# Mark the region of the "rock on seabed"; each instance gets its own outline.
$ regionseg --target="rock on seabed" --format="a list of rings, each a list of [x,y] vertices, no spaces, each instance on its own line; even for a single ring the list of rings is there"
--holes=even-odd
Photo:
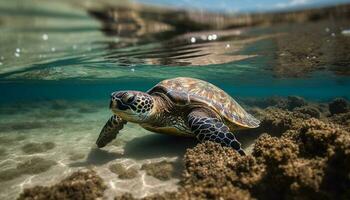
[[[106,187],[101,178],[93,171],[89,170],[90,171],[79,171],[74,173],[70,176],[59,183],[55,185],[49,187],[37,186],[30,188],[25,189],[18,199],[19,200],[42,200],[55,199],[66,200],[77,199],[94,200],[98,198],[102,198],[104,191]]]

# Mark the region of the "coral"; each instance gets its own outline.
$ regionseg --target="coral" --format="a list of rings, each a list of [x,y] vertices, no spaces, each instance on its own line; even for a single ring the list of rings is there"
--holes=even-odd
[[[309,194],[313,194],[318,191],[322,180],[322,163],[317,162],[319,161],[300,159],[299,145],[291,138],[285,137],[285,135],[279,138],[270,136],[266,134],[263,134],[254,145],[253,155],[257,160],[260,165],[264,165],[265,171],[264,175],[260,182],[252,187],[251,192],[259,199],[283,199],[289,196],[301,195],[303,198]],[[304,190],[308,191],[304,195]],[[275,191],[272,193],[268,191]]]
[[[276,165],[283,164],[287,163],[290,160],[296,159],[298,157],[299,151],[298,145],[297,145],[292,141],[288,138],[281,138],[273,137],[267,134],[262,134],[255,143],[252,155],[257,158],[260,163],[264,163],[267,167],[275,167]]]
[[[161,200],[184,199],[176,192],[164,192],[166,193],[151,195],[152,196],[147,196],[141,199],[144,200]],[[119,196],[115,197],[115,200],[134,200],[138,198],[134,198],[130,193],[126,193]]]
[[[334,124],[326,123],[316,119],[310,119],[301,123],[299,130],[289,132],[285,135],[294,138],[299,145],[301,151],[304,156],[320,156],[324,157],[327,154],[334,150],[335,146],[335,140],[342,135],[346,135],[349,133]]]
[[[130,193],[125,193],[119,196],[117,196],[113,199],[116,200],[135,200],[138,198],[134,198]]]
[[[185,155],[184,162],[185,162],[186,172],[185,178],[189,180],[194,180],[194,179],[198,180],[203,179],[209,176],[216,176],[219,178],[226,175],[221,171],[225,165],[229,165],[235,162],[239,157],[237,153],[231,149],[223,148],[219,145],[210,142],[206,142],[196,146],[196,147],[192,149],[188,149]],[[222,157],[223,154],[226,154],[226,156]],[[203,167],[197,167],[201,165]]]
[[[306,106],[308,105],[308,102],[304,99],[302,97],[296,96],[281,97],[279,96],[271,96],[273,97],[253,99],[252,98],[248,99],[244,99],[243,102],[250,104],[249,105],[262,108],[273,107],[285,110],[287,110],[291,111],[296,108]]]
[[[239,102],[241,105],[246,104],[250,106],[258,107],[263,109],[268,107],[275,106],[279,104],[285,105],[287,100],[286,99],[286,98],[278,96],[270,96],[272,97],[262,98],[245,98],[243,99]],[[248,106],[243,106],[246,107]],[[241,102],[242,100],[242,104]]]
[[[320,111],[317,107],[311,106],[301,106],[303,107],[298,107],[292,110],[295,112],[296,112],[307,115],[309,115],[305,117],[310,117],[311,119],[311,117],[319,119],[321,116],[322,115]]]
[[[166,200],[171,199],[169,200],[176,199],[180,199],[180,196],[175,192],[166,192],[162,194],[157,194],[149,196],[142,198],[142,200]],[[130,193],[126,193],[119,196],[115,197],[115,200],[135,200],[138,198],[134,198]]]
[[[191,198],[197,197],[200,199],[209,199],[221,197],[225,199],[229,198],[236,199],[249,199],[251,198],[247,190],[238,188],[238,186],[245,188],[249,188],[252,183],[259,181],[262,171],[251,156],[242,157],[231,148],[223,147],[218,144],[210,142],[206,142],[196,146],[195,148],[187,150],[184,160],[186,168],[182,182],[183,188],[179,190]],[[253,172],[257,172],[257,174],[252,175],[248,173],[249,171]]]
[[[145,164],[142,165],[141,170],[145,170],[147,175],[152,176],[160,180],[164,180],[162,181],[168,180],[172,178],[174,173],[174,167],[173,163],[165,161],[161,161],[161,162]]]
[[[343,126],[345,130],[350,131],[350,112],[346,112],[348,113],[343,113],[330,116],[329,120],[332,122]]]
[[[350,184],[350,142],[349,131],[344,134],[340,134],[335,140],[332,146],[330,153],[327,157],[327,163],[325,171],[325,175],[323,183],[323,188],[329,192],[330,198],[345,199],[350,199],[350,190],[349,192]]]
[[[346,199],[350,197],[348,189],[350,186],[350,177],[345,175],[350,173],[350,133],[337,125],[326,123],[312,119],[305,122],[304,123],[299,133],[299,138],[300,146],[303,146],[306,156],[312,156],[316,159],[320,157],[326,160],[324,167],[324,174],[322,185],[322,189],[332,195],[332,197],[344,198],[345,197],[340,195],[347,195]],[[336,186],[333,184],[336,182]]]
[[[342,98],[338,98],[336,99],[335,99],[331,102],[329,104],[329,110],[332,115],[342,113],[348,112],[350,109],[349,102]]]
[[[306,119],[299,113],[284,111],[269,108],[266,111],[273,127],[283,127],[278,131],[283,133],[280,137],[274,137],[263,133],[255,142],[252,154],[244,157],[238,155],[231,149],[212,143],[204,143],[188,150],[185,156],[185,171],[180,190],[180,194],[186,194],[190,197],[197,197],[201,199],[224,198],[232,198],[237,190],[240,194],[237,200],[241,197],[263,199],[309,199],[318,198],[323,199],[338,198],[345,199],[349,198],[350,177],[346,175],[350,173],[350,133],[339,126],[328,122],[324,122],[314,118]],[[229,195],[225,197],[225,189],[230,191]],[[279,116],[281,118],[273,118]]]
[[[306,106],[307,104],[307,103],[302,97],[296,96],[288,96],[287,99],[288,105],[287,103],[287,108],[288,110],[292,110],[298,107]]]
[[[117,163],[109,166],[110,171],[116,174],[118,174],[118,177],[121,179],[131,179],[137,177],[138,173],[138,170],[134,167],[126,168],[122,165],[123,164]]]
[[[281,97],[275,97],[266,99],[266,102],[267,100],[269,106],[271,106],[282,109],[291,111],[292,110],[298,107],[306,106],[307,104],[307,103],[302,97],[296,96],[288,96],[287,98]]]
[[[266,132],[267,132],[272,135],[276,135],[278,136],[285,132],[285,131],[297,128],[293,126],[295,126],[299,124],[305,119],[309,118],[310,117],[304,115],[297,112],[292,112],[284,110],[277,108],[270,107],[270,108],[265,109],[262,114],[262,118],[261,123],[259,129],[261,133]]]
[[[29,143],[25,145],[22,147],[22,151],[28,154],[40,153],[45,152],[52,149],[56,147],[55,143],[51,142],[46,142],[42,143]]]
[[[201,183],[198,185],[187,185],[182,188],[179,193],[180,198],[174,198],[177,199],[204,199],[202,200],[209,199],[222,199],[241,200],[248,200],[253,199],[250,194],[249,191],[232,186],[225,186],[221,188],[216,186],[215,183],[211,184]]]
[[[326,164],[324,159],[310,159],[312,160],[298,158],[290,161],[287,165],[281,166],[285,179],[289,179],[289,183],[290,195],[295,198],[300,197],[300,198],[304,197],[315,198],[317,195],[319,198],[324,195],[319,193],[323,179],[325,173],[324,170]]]
[[[39,200],[54,199],[60,199],[64,200],[73,199],[79,199],[92,200],[103,197],[103,193],[106,188],[105,184],[104,184],[102,179],[93,171],[79,171],[74,173],[70,176],[57,184],[50,187],[36,186],[32,188],[24,189],[23,193],[19,196],[18,200],[24,200],[24,199],[28,200],[33,199]]]

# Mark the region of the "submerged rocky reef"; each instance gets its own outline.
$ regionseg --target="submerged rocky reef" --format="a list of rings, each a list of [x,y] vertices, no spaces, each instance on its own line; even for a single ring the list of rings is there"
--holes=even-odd
[[[21,200],[38,199],[36,200],[43,199],[64,199],[62,200],[71,199],[86,199],[91,200],[96,199],[103,196],[103,193],[106,188],[105,184],[100,177],[96,175],[95,171],[88,170],[90,171],[79,171],[74,173],[70,176],[59,183],[50,187],[37,186],[33,188],[29,189],[25,189],[18,199]]]
[[[246,100],[247,106],[252,113],[262,120],[260,128],[239,131],[236,137],[256,137],[255,141],[248,149],[249,155],[241,156],[232,149],[210,142],[201,143],[187,150],[183,160],[184,168],[179,185],[178,191],[148,196],[142,199],[350,199],[350,109],[349,102],[344,99],[336,99],[328,103],[309,102],[299,97],[289,97],[285,98],[270,98],[261,100]],[[44,187],[38,186],[24,190],[19,199],[47,199],[59,197],[65,198],[74,197],[81,199],[101,198],[106,187],[100,178],[93,171],[86,174],[82,172],[76,172],[70,177],[51,187]],[[170,163],[161,162],[157,164],[146,165],[142,168],[160,179],[166,179],[172,168]],[[114,199],[135,199],[130,193],[121,194]],[[115,170],[119,174],[126,171],[122,166],[111,166],[111,170]],[[162,173],[163,169],[168,173]]]

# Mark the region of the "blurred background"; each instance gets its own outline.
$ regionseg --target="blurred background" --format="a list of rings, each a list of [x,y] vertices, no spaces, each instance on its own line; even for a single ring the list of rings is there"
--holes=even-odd
[[[322,90],[315,89],[299,91],[305,96],[318,98],[344,95],[344,89],[336,83],[349,81],[343,77],[349,75],[349,6],[345,0],[288,0],[282,1],[268,0],[257,3],[249,0],[235,1],[161,1],[154,0],[140,1],[109,0],[99,1],[55,1],[35,0],[25,1],[17,0],[11,1],[1,0],[0,5],[0,73],[1,89],[7,93],[0,100],[18,99],[15,82],[25,79],[27,84],[34,84],[27,98],[40,98],[40,94],[30,95],[37,92],[33,80],[56,80],[91,80],[100,81],[108,89],[96,91],[99,97],[115,88],[120,83],[132,87],[140,81],[145,84],[138,86],[145,90],[160,80],[174,76],[190,76],[208,79],[230,90],[239,84],[246,89],[234,91],[241,95],[256,95],[258,86],[260,94],[266,96],[274,94],[287,95],[296,92],[295,89],[306,85],[304,77],[308,77],[308,83],[322,84]],[[318,78],[310,80],[315,73],[328,73],[321,82]],[[76,98],[92,95],[82,91]],[[47,90],[45,98],[55,98]],[[300,79],[286,80],[280,78],[296,78]],[[327,95],[322,96],[328,87]],[[341,76],[335,79],[334,74]]]

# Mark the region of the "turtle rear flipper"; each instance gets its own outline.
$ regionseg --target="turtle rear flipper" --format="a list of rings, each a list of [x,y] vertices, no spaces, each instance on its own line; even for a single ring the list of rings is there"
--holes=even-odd
[[[241,155],[246,155],[244,151],[241,147],[241,145],[230,130],[221,120],[217,118],[212,115],[208,115],[208,113],[201,109],[197,109],[193,111],[188,115],[188,123],[191,130],[196,136],[197,139],[201,142],[206,141],[210,141],[218,143],[224,146],[232,147],[234,149]]]
[[[105,146],[114,139],[115,139],[120,130],[123,129],[124,124],[128,123],[117,115],[113,115],[107,122],[104,126],[100,133],[100,134],[96,142],[96,146],[97,144],[98,148],[101,148]]]

